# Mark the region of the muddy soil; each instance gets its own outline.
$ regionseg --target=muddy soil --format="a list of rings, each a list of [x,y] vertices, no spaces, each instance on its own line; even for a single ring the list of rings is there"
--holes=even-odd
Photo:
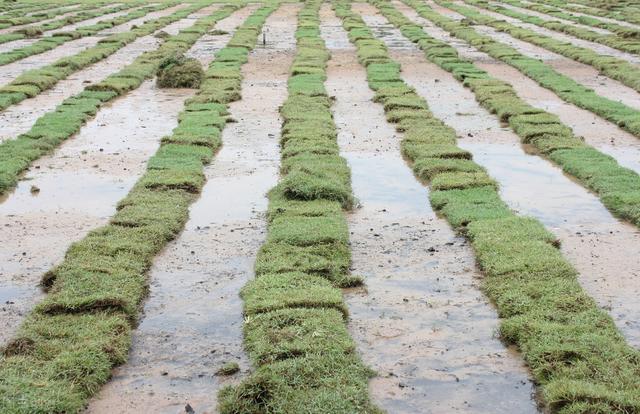
[[[150,13],[145,16],[100,32],[93,36],[89,36],[67,42],[52,50],[25,58],[1,67],[0,74],[0,85],[4,85],[10,82],[25,71],[42,67],[51,64],[61,58],[74,55],[82,51],[95,45],[100,40],[110,34],[125,32],[129,31],[134,24],[140,25],[145,21],[169,15],[186,6],[186,4],[181,4],[158,12]],[[212,10],[208,7],[207,9]]]
[[[386,41],[394,58],[401,63],[405,81],[414,87],[430,103],[431,111],[458,133],[460,146],[472,152],[476,161],[487,169],[490,175],[499,182],[501,196],[518,213],[537,218],[558,236],[566,256],[579,272],[579,282],[602,308],[610,313],[618,327],[633,346],[640,347],[640,306],[635,298],[640,294],[640,263],[636,260],[640,252],[640,233],[634,226],[616,220],[595,196],[563,174],[561,170],[539,157],[527,154],[516,135],[502,127],[497,119],[478,105],[470,91],[464,87],[447,72],[426,61],[422,52],[418,50],[371,7],[362,5],[355,8],[362,12],[366,22],[374,27],[376,34]]]
[[[249,369],[249,362],[242,348],[242,302],[238,295],[240,289],[253,275],[253,266],[256,253],[265,238],[266,228],[264,213],[267,207],[266,192],[277,183],[279,156],[278,140],[281,122],[278,109],[287,97],[286,82],[295,49],[294,33],[299,5],[285,4],[266,21],[267,45],[256,48],[243,68],[243,100],[231,104],[231,115],[239,122],[229,124],[223,134],[223,147],[210,166],[206,168],[207,183],[200,198],[190,209],[190,218],[184,231],[156,260],[151,271],[150,295],[145,305],[143,319],[135,332],[128,364],[114,370],[113,378],[89,405],[89,413],[136,412],[173,413],[184,412],[187,403],[198,413],[215,411],[217,390],[222,386],[238,382]],[[216,370],[229,361],[240,363],[241,373],[228,378],[215,375]]]
[[[61,28],[43,32],[43,35],[36,38],[22,39],[6,43],[0,44],[0,53],[4,53],[14,49],[22,48],[33,44],[44,38],[60,32],[68,32],[76,30],[79,27],[93,25],[103,20],[108,20],[128,14],[144,6],[140,6],[114,13],[106,14],[95,18],[89,19],[65,26]]]
[[[492,17],[506,21],[516,26],[528,29],[545,36],[570,43],[576,46],[590,49],[600,54],[612,56],[625,60],[636,65],[640,65],[640,57],[634,54],[625,52],[619,50],[602,44],[581,39],[561,32],[548,29],[532,24],[524,22],[518,19],[467,4],[459,0],[454,2],[455,4],[467,6],[479,12]]]
[[[156,49],[162,41],[150,35],[139,38],[120,49],[112,55],[71,75],[66,79],[60,81],[51,89],[45,91],[33,98],[25,100],[0,112],[0,141],[15,138],[20,134],[29,131],[39,117],[55,109],[63,100],[80,92],[89,84],[97,82],[118,71],[134,61],[138,56],[147,51]],[[195,19],[215,10],[218,6],[209,7],[191,15],[187,18],[175,22],[161,29],[170,34],[176,34],[181,30],[192,25]],[[203,47],[200,40],[195,47]],[[206,48],[206,40],[203,36],[204,44]]]
[[[17,25],[8,27],[0,30],[0,34],[4,34],[14,32],[12,31],[18,30],[32,26],[38,26],[54,21],[58,20],[77,14],[78,12],[76,9],[80,7],[83,4],[80,4],[67,7],[69,11],[65,13],[61,14],[49,19],[38,21],[38,22],[21,25]]]
[[[562,122],[571,127],[576,135],[584,137],[587,143],[612,156],[622,165],[640,173],[640,139],[615,125],[588,111],[564,101],[551,91],[540,86],[534,81],[514,68],[478,50],[461,40],[457,39],[418,15],[415,10],[396,0],[392,4],[409,19],[421,25],[427,34],[449,44],[456,49],[460,56],[468,59],[494,77],[510,83],[514,88],[519,96],[532,106],[540,108],[559,116]],[[483,123],[475,117],[468,117],[467,123],[471,126],[475,123],[481,129]]]
[[[640,109],[640,93],[626,86],[619,82],[599,74],[598,70],[592,66],[580,63],[532,44],[514,38],[506,33],[500,32],[488,26],[476,25],[472,27],[478,32],[490,37],[497,41],[507,44],[526,56],[542,60],[557,71],[592,89],[600,95],[625,104],[636,109]],[[432,8],[445,16],[459,20],[463,16],[451,10],[439,6],[431,1],[426,1]]]
[[[386,120],[381,106],[371,102],[373,94],[367,86],[365,70],[358,64],[355,53],[333,12],[325,5],[322,10],[322,33],[332,54],[328,69],[327,91],[336,98],[332,111],[338,126],[340,150],[351,166],[353,189],[361,205],[348,217],[353,258],[352,273],[364,276],[367,288],[354,290],[346,295],[351,317],[349,327],[365,362],[380,374],[371,381],[371,393],[376,403],[391,413],[432,413],[453,412],[494,413],[533,413],[537,412],[527,371],[517,354],[507,348],[493,335],[499,323],[496,312],[479,290],[479,275],[475,269],[473,254],[465,239],[456,235],[430,208],[427,188],[417,181],[400,154],[399,143],[401,138]]]

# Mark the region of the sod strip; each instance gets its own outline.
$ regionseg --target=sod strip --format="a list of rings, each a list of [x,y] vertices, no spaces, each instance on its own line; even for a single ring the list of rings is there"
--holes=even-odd
[[[92,1],[87,4],[84,4],[79,7],[71,9],[65,8],[61,8],[50,11],[27,16],[21,15],[22,16],[7,19],[5,18],[0,18],[0,29],[10,28],[8,27],[26,25],[39,22],[45,20],[52,19],[63,14],[80,12],[82,11],[95,9],[96,7],[100,7],[105,4],[103,1],[94,2]],[[30,27],[25,27],[18,30],[24,30],[29,31]],[[66,17],[62,17],[62,21],[66,20]]]
[[[58,29],[68,25],[97,17],[103,15],[117,12],[135,7],[139,7],[141,3],[128,3],[104,9],[95,10],[95,7],[89,10],[81,12],[75,15],[44,24],[40,26],[31,26],[27,29],[17,30],[17,31],[5,34],[0,34],[0,44],[22,39],[38,37],[47,31]]]
[[[379,413],[368,398],[368,381],[372,373],[361,363],[345,325],[346,308],[339,287],[351,286],[361,281],[349,275],[350,254],[347,223],[342,209],[349,209],[353,203],[350,180],[350,171],[345,160],[339,154],[336,129],[330,109],[331,103],[324,86],[326,65],[329,55],[320,36],[318,16],[321,0],[308,0],[298,15],[297,50],[288,84],[289,95],[280,111],[284,119],[280,144],[282,149],[282,180],[269,194],[268,225],[267,240],[258,253],[255,270],[256,278],[242,289],[245,319],[244,332],[246,350],[257,369],[238,386],[223,388],[219,394],[219,411],[224,414],[237,413]]]
[[[544,87],[552,91],[565,101],[590,111],[613,123],[640,138],[640,111],[620,102],[609,99],[600,95],[569,77],[558,72],[540,60],[523,55],[512,47],[477,32],[470,26],[435,12],[428,6],[423,6],[419,12],[421,16],[445,30],[453,36],[465,41],[479,50],[486,53],[496,59],[504,62],[515,68]],[[418,5],[418,2],[413,1],[410,5]]]
[[[522,143],[529,144],[538,150],[540,156],[544,156],[561,166],[564,172],[574,177],[584,186],[595,192],[604,204],[613,214],[640,227],[640,176],[632,170],[621,167],[615,159],[586,144],[581,138],[575,136],[570,128],[562,123],[557,116],[532,106],[517,96],[510,84],[494,78],[471,62],[460,57],[455,49],[447,44],[431,37],[423,31],[420,25],[415,24],[398,11],[388,1],[372,1],[392,24],[400,29],[403,35],[419,46],[424,52],[427,59],[453,74],[455,78],[471,89],[481,105],[499,117],[501,121],[506,122],[521,139]],[[414,9],[424,18],[436,22],[445,21],[443,17],[419,0],[401,0]]]
[[[32,70],[26,71],[11,82],[0,88],[0,111],[8,107],[24,100],[35,96],[43,91],[51,88],[59,81],[66,78],[73,73],[105,58],[136,39],[153,33],[157,30],[183,18],[196,11],[207,6],[208,2],[198,2],[186,8],[179,10],[172,14],[148,21],[128,32],[114,34],[99,40],[95,46],[85,49],[75,55],[62,58],[51,64]]]
[[[388,118],[404,136],[401,143],[402,151],[412,164],[414,173],[431,186],[430,203],[459,231],[469,238],[484,274],[483,289],[496,305],[501,318],[500,336],[504,342],[518,346],[538,384],[543,402],[548,410],[559,413],[592,413],[637,412],[640,408],[640,352],[628,346],[608,315],[599,309],[594,301],[584,293],[577,281],[576,271],[561,255],[554,237],[536,220],[515,215],[499,197],[496,184],[479,165],[471,160],[471,154],[456,146],[456,132],[430,113],[426,102],[400,78],[400,65],[391,59],[383,42],[376,39],[360,17],[351,11],[349,2],[334,1],[334,7],[358,52],[358,58],[366,68],[369,85],[376,94],[374,99],[383,105]]]
[[[581,7],[573,4],[569,4],[564,0],[546,0],[542,1],[536,0],[532,2],[555,6],[561,9],[579,13],[589,16],[589,15],[607,18],[631,24],[640,24],[640,12],[633,12],[628,8],[624,6],[621,10],[613,9],[609,9],[605,10],[588,6]]]
[[[182,228],[187,219],[189,204],[195,200],[204,183],[204,165],[208,163],[221,143],[220,133],[227,121],[227,103],[240,98],[240,68],[253,45],[263,23],[275,7],[265,6],[253,13],[230,40],[228,47],[217,53],[197,94],[187,102],[172,135],[163,138],[161,146],[148,163],[147,170],[130,192],[119,204],[117,212],[108,225],[93,231],[69,248],[63,262],[45,275],[43,282],[49,289],[49,294],[26,319],[15,338],[6,346],[0,359],[0,413],[75,413],[82,409],[87,399],[107,381],[112,367],[126,361],[132,328],[147,290],[146,274],[153,258]],[[191,27],[168,39],[162,47],[167,50],[184,52],[199,38],[212,28],[216,21],[237,6],[225,6],[213,15],[200,19]]]
[[[574,22],[583,25],[606,30],[616,34],[621,38],[636,42],[640,39],[640,29],[605,21],[592,17],[573,14],[558,8],[541,4],[525,2],[518,0],[499,0],[502,2],[517,7],[545,14],[549,16]]]
[[[66,99],[53,111],[49,112],[37,119],[33,126],[28,132],[20,134],[17,138],[0,143],[0,196],[16,186],[21,174],[36,160],[52,151],[61,143],[79,131],[88,119],[92,118],[102,106],[140,86],[145,79],[154,76],[162,60],[182,50],[173,46],[184,37],[184,43],[189,45],[196,41],[189,30],[185,29],[169,43],[164,43],[156,50],[143,53],[130,64],[99,82],[88,86],[80,93]],[[231,14],[237,7],[225,6],[211,15],[199,20],[194,30],[195,35],[199,33],[199,27],[205,24],[213,24]],[[207,3],[200,3],[183,11],[184,17],[205,6]]]
[[[463,0],[465,3],[510,17],[518,19],[524,22],[555,31],[568,34],[577,38],[605,45],[619,50],[624,52],[635,53],[640,53],[640,43],[638,38],[632,39],[624,39],[615,34],[604,34],[558,21],[552,21],[543,19],[537,16],[519,12],[515,10],[498,5],[490,3],[484,0]]]
[[[535,45],[582,63],[593,66],[605,75],[622,83],[640,93],[640,68],[622,59],[599,54],[590,49],[580,47],[542,35],[534,31],[513,25],[503,20],[499,20],[481,13],[469,7],[452,3],[445,0],[433,0],[439,5],[455,11],[464,16],[472,23],[492,27],[513,37]]]
[[[5,65],[30,56],[46,52],[55,48],[68,41],[98,34],[100,31],[143,17],[147,14],[165,9],[175,5],[175,3],[162,3],[156,6],[150,6],[139,9],[125,15],[116,17],[112,19],[101,21],[93,25],[80,27],[71,32],[60,32],[47,37],[27,46],[10,50],[0,54],[0,66]]]

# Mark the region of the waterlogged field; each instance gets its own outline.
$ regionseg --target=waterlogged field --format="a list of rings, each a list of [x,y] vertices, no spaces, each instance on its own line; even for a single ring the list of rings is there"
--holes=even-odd
[[[301,413],[640,414],[640,0],[556,0],[232,0],[7,0],[0,4],[0,413],[211,413],[234,414]]]

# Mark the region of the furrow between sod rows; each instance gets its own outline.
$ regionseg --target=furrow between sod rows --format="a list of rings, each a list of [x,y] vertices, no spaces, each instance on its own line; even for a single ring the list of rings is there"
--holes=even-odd
[[[226,48],[219,51],[206,73],[198,93],[186,103],[177,127],[171,136],[163,138],[161,147],[147,165],[147,171],[119,206],[110,224],[94,231],[69,249],[63,263],[44,276],[44,283],[49,286],[49,295],[28,317],[15,338],[5,347],[0,364],[0,407],[3,412],[22,413],[79,412],[88,398],[108,380],[112,366],[126,362],[132,328],[146,291],[146,273],[154,256],[180,232],[187,218],[189,205],[195,200],[204,182],[203,170],[220,144],[220,133],[227,121],[227,104],[239,98],[240,68],[253,45],[264,21],[275,8],[269,5],[260,8],[237,30]],[[184,51],[211,28],[217,19],[237,6],[223,6],[219,12],[198,20],[192,27],[167,39],[166,45],[174,43],[173,48]]]
[[[321,0],[308,0],[298,15],[297,50],[288,84],[289,95],[281,110],[283,121],[281,140],[282,178],[269,194],[267,240],[258,253],[255,268],[256,278],[242,289],[245,319],[244,331],[246,350],[257,369],[239,385],[223,389],[219,395],[221,413],[277,412],[282,413],[369,413],[378,412],[368,399],[368,380],[372,373],[361,362],[345,325],[346,309],[340,288],[361,282],[349,274],[350,252],[346,219],[343,210],[351,208],[353,201],[350,182],[350,171],[345,160],[340,156],[336,140],[336,129],[331,112],[331,101],[324,88],[326,65],[329,55],[320,36],[318,12]]]
[[[55,48],[68,41],[79,39],[79,38],[99,34],[100,31],[122,24],[129,21],[143,17],[149,13],[162,10],[171,6],[171,3],[162,3],[156,6],[151,6],[136,10],[122,16],[118,16],[111,19],[101,21],[96,24],[80,27],[73,31],[69,32],[59,32],[30,44],[23,47],[15,48],[0,54],[0,66],[5,65],[30,56],[46,52]],[[114,13],[113,9],[110,13]]]
[[[424,100],[402,81],[397,63],[388,57],[387,49],[382,42],[376,39],[360,17],[351,11],[350,3],[335,0],[334,5],[352,42],[356,44],[360,61],[366,67],[370,86],[376,93],[375,100],[383,105],[388,119],[397,124],[397,129],[405,134],[402,143],[403,154],[413,163],[414,173],[431,185],[431,203],[451,224],[470,239],[480,266],[485,274],[482,287],[496,305],[502,319],[500,334],[505,342],[517,345],[539,384],[540,394],[547,409],[561,413],[588,412],[634,412],[640,409],[640,397],[636,391],[639,386],[640,354],[626,343],[609,317],[582,290],[576,279],[576,272],[559,252],[553,236],[537,220],[516,216],[499,197],[495,183],[480,166],[470,159],[470,154],[457,146],[455,132],[433,116]],[[392,14],[385,2],[376,2],[385,14]]]
[[[572,130],[561,122],[558,117],[541,109],[531,106],[518,97],[511,85],[492,77],[469,61],[462,59],[454,48],[429,36],[420,26],[412,22],[385,0],[375,3],[394,26],[399,27],[404,35],[421,48],[429,60],[451,73],[473,91],[480,104],[509,125],[525,144],[531,144],[540,154],[561,166],[566,173],[574,177],[583,185],[597,194],[608,209],[615,215],[636,225],[640,225],[640,177],[636,172],[620,166],[615,159],[598,151],[573,134]],[[432,11],[428,5],[414,0],[403,0],[403,2],[415,9],[421,17],[439,23],[444,22],[448,25],[458,24]]]
[[[96,45],[83,50],[75,55],[62,58],[48,65],[24,72],[12,81],[0,88],[0,111],[10,106],[37,95],[42,91],[52,88],[58,81],[65,79],[73,73],[81,69],[99,61],[111,55],[124,46],[134,41],[136,38],[150,34],[169,24],[186,17],[191,13],[205,7],[207,3],[197,2],[170,15],[151,20],[127,32],[113,34],[98,41]]]

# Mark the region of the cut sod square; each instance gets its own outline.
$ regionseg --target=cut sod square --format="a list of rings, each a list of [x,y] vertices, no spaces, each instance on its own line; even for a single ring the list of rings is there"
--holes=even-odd
[[[353,352],[355,348],[354,344],[347,331],[342,313],[334,309],[310,309],[290,308],[254,315],[245,319],[244,333],[247,350],[253,361],[261,365],[291,358],[303,357],[309,355],[320,356],[318,355],[348,354]]]
[[[347,311],[343,301],[341,291],[333,286],[329,281],[319,276],[308,275],[300,272],[289,272],[291,273],[268,274],[261,275],[250,282],[242,289],[241,295],[245,302],[244,314],[250,315],[272,311],[285,308],[333,308],[339,311],[346,317]]]

